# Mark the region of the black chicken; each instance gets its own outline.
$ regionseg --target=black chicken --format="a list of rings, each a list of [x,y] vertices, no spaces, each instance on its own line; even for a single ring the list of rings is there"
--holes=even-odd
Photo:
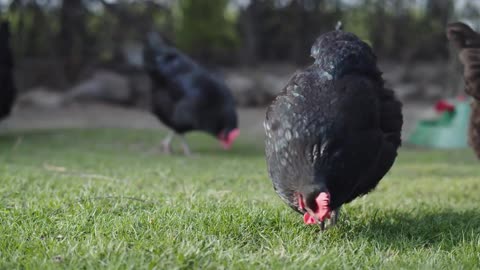
[[[16,95],[16,90],[14,85],[13,74],[13,58],[11,49],[10,44],[10,33],[9,26],[8,22],[2,22],[0,26],[0,120],[6,117],[10,114]]]
[[[392,166],[397,156],[397,150],[401,143],[401,130],[403,122],[400,102],[396,99],[392,90],[384,88],[384,82],[376,63],[376,57],[370,47],[353,34],[336,29],[319,37],[311,48],[311,56],[316,60],[311,66],[293,76],[284,89],[268,108],[264,125],[266,133],[266,158],[269,172],[275,191],[291,207],[304,215],[304,223],[309,224],[318,224],[324,229],[326,219],[330,219],[330,226],[336,223],[341,206],[372,190]]]
[[[447,29],[447,38],[454,44],[456,48],[460,50],[459,56],[460,60],[464,67],[463,76],[464,74],[465,88],[465,92],[474,98],[471,105],[472,111],[470,119],[469,132],[469,143],[479,159],[480,157],[480,34],[476,32],[464,23],[458,22],[448,24]]]
[[[157,34],[149,33],[144,52],[144,58],[145,66],[152,80],[153,85],[152,92],[153,112],[162,122],[173,130],[162,142],[165,151],[171,153],[171,142],[175,134],[180,135],[184,152],[187,155],[191,154],[189,148],[182,135],[187,132],[197,130],[206,132],[218,138],[224,149],[229,149],[239,134],[239,130],[237,126],[237,116],[233,97],[226,84],[193,61],[187,56],[165,42]]]

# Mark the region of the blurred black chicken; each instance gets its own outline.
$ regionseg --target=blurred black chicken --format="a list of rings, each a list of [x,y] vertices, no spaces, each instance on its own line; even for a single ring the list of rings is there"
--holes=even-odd
[[[383,79],[376,63],[376,57],[370,47],[353,34],[336,29],[319,37],[312,46],[311,55],[315,60],[314,64],[293,76],[284,89],[268,108],[264,125],[266,133],[266,158],[269,172],[275,191],[291,207],[304,215],[304,223],[309,224],[319,224],[324,230],[326,219],[330,219],[330,225],[335,225],[341,206],[374,189],[393,164],[397,155],[397,150],[401,143],[401,131],[403,120],[400,103],[395,97],[393,91],[385,88]]]
[[[474,98],[471,105],[472,111],[470,118],[469,131],[469,143],[479,159],[480,157],[480,34],[476,32],[464,23],[458,22],[448,24],[447,29],[447,38],[453,43],[456,48],[460,50],[459,58],[464,67],[463,76],[464,74],[465,88],[465,92]]]
[[[180,135],[182,142],[183,150],[186,155],[190,155],[190,150],[182,135],[187,132],[196,130],[206,132],[218,138],[224,149],[229,149],[239,134],[235,104],[232,94],[224,82],[197,64],[187,56],[168,44],[158,35],[151,32],[148,36],[144,52],[144,62],[153,84],[152,92],[153,112],[162,122],[174,131],[167,136],[162,143],[165,152],[171,153],[171,142],[175,134]]]
[[[6,117],[10,114],[15,98],[16,94],[16,90],[14,85],[13,74],[13,58],[11,49],[10,44],[10,35],[9,24],[6,22],[2,22],[0,25],[0,120]]]

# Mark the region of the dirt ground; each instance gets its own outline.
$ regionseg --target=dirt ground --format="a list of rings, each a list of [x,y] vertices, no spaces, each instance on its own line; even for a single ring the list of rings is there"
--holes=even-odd
[[[2,132],[21,131],[40,129],[73,128],[125,128],[148,129],[162,129],[166,128],[148,111],[144,111],[102,104],[75,104],[70,106],[48,109],[44,108],[28,107],[16,108],[10,117],[0,123]],[[254,137],[263,138],[263,123],[265,112],[265,108],[239,108],[240,128],[242,132],[242,136]],[[429,108],[426,104],[404,104],[404,136],[410,132],[418,119],[425,115]]]

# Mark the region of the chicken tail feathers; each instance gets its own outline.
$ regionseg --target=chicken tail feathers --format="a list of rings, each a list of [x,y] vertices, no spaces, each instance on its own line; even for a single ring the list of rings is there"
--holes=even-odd
[[[154,31],[151,31],[146,34],[143,51],[143,66],[148,70],[152,70],[156,71],[157,67],[156,56],[163,54],[168,46],[166,41],[159,33]]]
[[[342,21],[338,21],[336,24],[335,29],[337,31],[343,31],[343,25]]]

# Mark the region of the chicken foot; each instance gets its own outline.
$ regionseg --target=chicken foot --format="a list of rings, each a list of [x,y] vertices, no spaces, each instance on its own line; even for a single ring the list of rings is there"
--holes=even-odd
[[[172,154],[172,142],[175,136],[181,137],[180,138],[182,147],[184,155],[187,156],[191,156],[192,154],[189,146],[186,140],[183,135],[179,135],[172,131],[166,136],[164,140],[162,140],[162,149],[165,154]]]

